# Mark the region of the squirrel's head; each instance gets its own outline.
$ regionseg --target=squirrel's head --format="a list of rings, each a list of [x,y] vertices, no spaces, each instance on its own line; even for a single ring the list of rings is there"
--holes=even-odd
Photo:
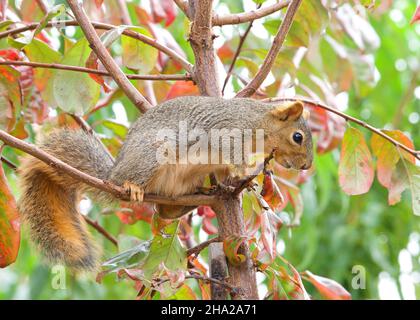
[[[270,153],[274,148],[274,158],[276,162],[287,168],[301,169],[305,170],[311,168],[313,157],[313,149],[311,133],[307,123],[309,112],[305,110],[302,102],[296,101],[277,106],[270,110],[266,116],[265,141],[265,152]]]

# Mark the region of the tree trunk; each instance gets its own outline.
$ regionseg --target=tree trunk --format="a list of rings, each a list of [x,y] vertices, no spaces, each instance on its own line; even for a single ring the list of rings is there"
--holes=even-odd
[[[258,295],[255,269],[251,259],[248,245],[244,242],[239,249],[237,253],[245,255],[246,259],[243,263],[237,266],[232,264],[228,261],[229,281],[230,284],[240,289],[239,293],[232,293],[231,295],[233,299],[238,300],[258,299]],[[229,236],[245,236],[245,229],[244,218],[241,204],[240,195],[238,196],[226,195],[226,197],[216,204],[212,206],[217,215],[219,235],[223,241]]]
[[[216,54],[213,45],[212,20],[213,15],[212,4],[213,0],[189,0],[189,11],[191,14],[192,23],[189,38],[195,57],[195,64],[193,77],[200,91],[201,95],[214,96],[221,96],[221,88],[217,73],[216,60]],[[220,235],[223,240],[229,235],[243,236],[245,233],[245,228],[240,198],[236,196],[227,195],[217,204],[213,208],[217,214]],[[258,299],[255,271],[249,256],[249,248],[245,243],[239,251],[246,256],[246,260],[241,266],[234,266],[228,262],[229,281],[232,286],[240,289],[240,293],[231,293],[232,299]],[[217,274],[210,274],[217,278],[227,273],[221,269],[225,264],[214,261],[210,261],[211,271]],[[221,299],[226,298],[226,293],[221,288],[212,286],[212,299]],[[210,257],[216,258],[220,261],[220,246],[210,246]]]

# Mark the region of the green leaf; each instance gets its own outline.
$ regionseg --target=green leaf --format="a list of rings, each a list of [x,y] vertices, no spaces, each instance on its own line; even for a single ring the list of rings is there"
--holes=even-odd
[[[124,139],[126,136],[128,132],[128,128],[124,125],[114,121],[110,120],[105,120],[102,122],[102,126],[103,125],[109,129],[115,134]]]
[[[177,234],[179,220],[176,220],[163,228],[161,233],[157,234],[153,239],[151,244],[150,251],[144,263],[141,267],[145,278],[150,280],[154,277],[156,270],[160,270],[159,266],[163,263],[166,269],[173,271],[186,270],[187,266],[186,250],[182,245]]]
[[[223,242],[223,247],[226,257],[229,261],[231,263],[234,265],[239,265],[245,262],[246,258],[244,254],[239,252],[242,244],[248,240],[249,238],[245,236],[232,236],[234,235],[227,237]]]
[[[144,74],[148,74],[152,70],[156,64],[158,57],[158,51],[154,48],[144,43],[133,38],[122,35],[122,42],[123,54],[122,52],[123,63],[127,68],[136,70],[140,73]],[[130,27],[130,29],[137,32],[145,35],[149,37],[153,37],[152,36],[149,31],[141,27]]]
[[[44,17],[34,31],[27,31],[23,33],[18,37],[14,38],[11,36],[8,37],[8,41],[10,45],[17,49],[22,50],[26,46],[32,42],[35,36],[39,34],[45,27],[50,20],[55,17],[64,13],[65,11],[65,6],[63,3],[52,8]]]
[[[35,30],[34,29],[33,37],[40,33],[45,27],[51,19],[64,13],[65,13],[65,6],[64,4],[60,4],[55,6],[50,10],[49,11],[41,21]]]
[[[392,205],[400,201],[402,192],[403,192],[408,188],[411,192],[413,213],[416,215],[420,215],[420,167],[413,164],[401,157],[400,161],[397,164],[392,174],[389,189],[389,193],[388,202]]]
[[[399,159],[401,154],[397,148],[391,142],[380,136],[376,134],[374,134],[371,139],[371,144],[374,155],[377,157],[377,176],[380,183],[384,186],[388,188],[390,187],[392,173]],[[405,145],[410,148],[414,149],[413,143],[405,134],[398,130],[391,131],[387,130],[382,130],[382,132],[397,141]],[[411,155],[402,150],[401,151],[406,159],[415,164],[415,158]]]
[[[32,42],[25,47],[24,51],[29,60],[34,62],[49,63],[58,63],[62,58],[61,54],[50,47],[45,43],[35,38]],[[34,78],[35,84],[41,94],[42,99],[47,102],[50,106],[56,106],[57,104],[54,97],[53,90],[53,76],[57,71],[52,69],[44,68],[34,68]]]
[[[90,78],[88,74],[64,70],[56,70],[53,80],[53,89],[54,97],[59,107],[65,111],[80,116],[95,106],[100,96],[100,85]],[[76,66],[84,66],[87,59],[91,51],[89,44],[85,38],[83,38],[76,43],[65,55],[61,61],[61,64]]]
[[[342,145],[339,167],[339,182],[342,189],[349,195],[359,195],[368,192],[372,184],[374,176],[374,171],[372,159],[369,149],[361,132],[355,128],[349,127],[346,131],[343,138]]]

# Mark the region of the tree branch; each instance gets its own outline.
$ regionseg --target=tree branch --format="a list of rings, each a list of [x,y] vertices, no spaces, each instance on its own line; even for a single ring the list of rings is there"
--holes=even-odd
[[[74,168],[55,157],[47,153],[34,145],[28,143],[14,137],[0,129],[0,140],[4,141],[8,146],[18,149],[35,157],[52,167],[65,173],[79,181],[83,182],[91,186],[112,194],[118,199],[126,201],[130,201],[130,198],[124,188],[115,185],[110,182],[96,178]],[[217,196],[213,196],[201,194],[195,194],[176,197],[166,197],[150,194],[146,194],[144,198],[145,202],[164,204],[179,205],[192,206],[207,205],[211,206],[217,200]]]
[[[241,51],[244,43],[252,27],[253,23],[253,21],[251,21],[248,26],[246,30],[242,36],[240,36],[240,38],[238,46],[233,58],[233,59],[228,70],[227,74],[222,87],[222,95],[223,95],[225,88],[232,74],[233,70],[233,69]]]
[[[147,101],[127,78],[112,57],[101,41],[84,10],[78,0],[68,0],[67,2],[72,10],[73,13],[81,28],[93,51],[97,56],[107,70],[112,76],[115,81],[137,108],[144,113],[153,106]]]
[[[117,0],[119,8],[120,6],[121,14],[121,19],[123,24],[127,25],[131,25],[132,23],[125,0]]]
[[[189,7],[188,2],[187,0],[174,0],[175,3],[182,12],[190,19]]]
[[[196,257],[197,257],[199,253],[212,243],[221,241],[220,240],[219,236],[214,238],[210,239],[199,244],[198,245],[187,250],[187,256],[189,256],[193,255]]]
[[[42,0],[35,0],[35,1],[41,10],[44,14],[48,12],[48,8]]]
[[[250,97],[256,92],[268,75],[272,67],[293,22],[294,17],[302,1],[303,0],[292,0],[289,5],[287,11],[279,29],[275,37],[272,45],[263,63],[255,76],[242,90],[237,93],[236,97]]]
[[[115,237],[114,237],[101,226],[98,222],[93,220],[86,216],[82,215],[85,221],[100,233],[107,239],[117,247],[118,247],[118,242]]]
[[[162,44],[155,39],[151,38],[139,33],[129,29],[126,29],[121,33],[127,36],[135,39],[145,43],[166,54],[168,57],[182,65],[187,72],[191,73],[193,69],[193,65],[173,50]],[[31,23],[26,26],[12,29],[0,32],[0,39],[6,37],[10,35],[18,34],[26,31],[36,29],[39,25],[39,23]],[[91,22],[91,23],[95,29],[106,30],[111,30],[117,27],[113,25],[100,22]],[[67,21],[61,21],[59,22],[67,26],[79,26],[79,22],[72,20]],[[50,22],[46,24],[46,27],[54,27],[54,22]]]
[[[112,76],[108,72],[95,69],[83,67],[58,64],[54,63],[42,63],[38,62],[18,61],[14,61],[7,60],[3,61],[0,61],[0,65],[29,66],[35,68],[39,68],[56,69],[87,73],[95,74],[105,76]],[[152,75],[124,74],[128,79],[135,80],[147,80],[160,81],[158,80],[167,81],[172,80],[179,81],[177,80],[187,81],[191,81],[192,79],[191,75],[188,74],[184,75],[170,75],[168,74]]]
[[[217,15],[213,17],[213,25],[216,26],[228,25],[237,24],[248,22],[264,17],[282,9],[289,5],[290,0],[284,0],[286,1],[281,1],[269,6],[263,7],[259,9],[248,12],[240,13],[236,14],[232,14],[221,16]]]
[[[294,98],[269,98],[261,100],[265,102],[288,101],[301,101],[306,104],[321,108],[333,113],[347,120],[355,123],[371,131],[387,140],[397,147],[401,148],[415,157],[420,160],[420,150],[418,151],[412,149],[397,141],[380,130],[365,122],[356,118],[346,114],[338,110],[318,102],[302,97],[298,97]]]
[[[216,56],[213,44],[213,37],[211,20],[212,18],[212,6],[213,0],[190,0],[190,11],[193,15],[193,20],[189,37],[189,40],[195,56],[196,62],[194,68],[193,77],[199,88],[201,95],[210,96],[221,96],[221,92],[219,82],[216,63]]]
[[[190,274],[192,275],[187,275],[186,274],[185,279],[194,279],[203,281],[217,284],[224,287],[233,292],[236,293],[241,291],[241,289],[233,286],[226,282],[213,278],[201,275],[195,274]],[[170,281],[169,277],[168,279],[163,279],[154,284],[153,287],[157,287],[166,282]]]

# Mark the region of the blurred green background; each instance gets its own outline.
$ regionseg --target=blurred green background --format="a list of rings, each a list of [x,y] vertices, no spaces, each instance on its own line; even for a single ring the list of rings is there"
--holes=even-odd
[[[345,17],[340,20],[334,14],[346,1],[322,1],[326,8],[324,12],[303,11],[301,19],[309,15],[323,32],[311,34],[309,39],[304,27],[298,23],[292,31],[273,71],[275,81],[287,71],[292,79],[314,91],[326,101],[340,106],[340,109],[379,128],[398,128],[407,134],[418,148],[420,144],[420,23],[409,24],[416,8],[416,1],[408,0],[392,1],[360,1],[367,5],[375,2],[375,6],[367,10],[356,1],[349,2],[356,13],[366,16],[368,26],[349,23],[347,33],[336,28],[345,26]],[[315,157],[316,170],[311,178],[301,186],[304,206],[304,213],[299,227],[291,229],[281,228],[278,238],[278,250],[300,271],[308,269],[313,273],[336,280],[351,292],[353,299],[411,299],[420,298],[420,218],[412,213],[410,195],[405,191],[402,201],[393,207],[387,204],[387,190],[379,184],[376,178],[370,192],[360,196],[348,196],[339,188],[337,171],[339,154],[338,148]],[[133,299],[137,295],[132,281],[120,280],[113,274],[105,277],[102,284],[95,283],[95,274],[76,277],[67,274],[65,289],[54,289],[55,274],[43,264],[34,247],[29,244],[27,233],[24,228],[18,259],[14,264],[0,271],[0,299]],[[268,39],[279,20],[274,14],[255,26],[248,38],[238,64],[238,75],[248,76],[262,60],[271,43]],[[143,221],[130,225],[124,224],[113,214],[102,215],[103,208],[87,205],[90,217],[97,220],[113,235],[131,235],[141,239],[151,239],[150,224]],[[134,121],[138,115],[127,99],[117,97],[112,108],[104,108],[89,118],[89,122],[97,132],[110,139],[116,133],[103,125],[102,120],[107,119]],[[174,23],[167,28],[192,62],[193,57],[185,36],[187,25],[183,15],[179,12]],[[244,31],[246,24],[216,30],[219,36],[215,43],[219,47],[226,46],[234,50],[238,42],[238,35]],[[216,1],[216,13],[238,12],[256,7],[252,1]],[[296,55],[297,43],[310,47],[299,67],[291,66],[291,50]],[[91,228],[97,243],[104,248],[104,257],[109,258],[117,253],[116,248]],[[360,266],[366,273],[366,289],[352,289],[352,280]],[[18,198],[19,193],[14,172],[4,165],[10,185]],[[205,239],[199,220],[194,220],[194,232],[199,240]],[[17,163],[19,152],[6,147],[5,156]],[[271,79],[267,91],[280,92],[280,84]],[[227,90],[235,90],[242,85],[235,75]],[[148,1],[132,1],[129,7],[131,15],[135,16],[134,6],[143,4]],[[35,137],[33,125],[25,124],[31,140]],[[347,55],[338,59],[339,46],[343,46]],[[296,93],[309,93],[297,85]],[[369,142],[370,132],[360,128]],[[231,61],[221,57],[226,69]],[[266,286],[262,282],[260,292],[265,294]],[[258,34],[261,29],[266,29],[266,37]],[[320,17],[325,13],[330,15],[328,19]],[[72,37],[81,37],[78,30]],[[312,287],[308,283],[307,290],[313,292]],[[266,5],[273,1],[259,1]]]

